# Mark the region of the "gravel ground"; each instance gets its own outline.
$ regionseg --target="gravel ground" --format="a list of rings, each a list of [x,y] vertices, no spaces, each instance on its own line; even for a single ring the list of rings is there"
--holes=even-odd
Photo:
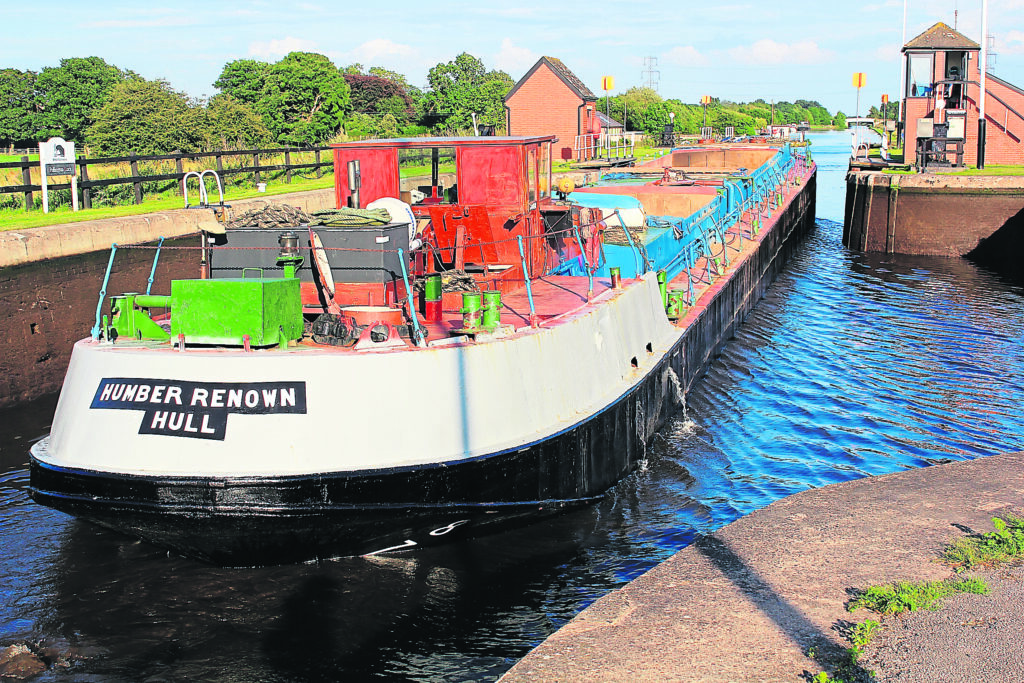
[[[988,596],[961,595],[946,599],[937,611],[917,611],[898,618],[888,617],[881,619],[883,626],[858,662],[864,670],[875,672],[874,680],[880,683],[1022,683],[1024,677],[1024,567],[1016,566],[999,571],[979,572],[975,574],[984,577],[992,591]]]

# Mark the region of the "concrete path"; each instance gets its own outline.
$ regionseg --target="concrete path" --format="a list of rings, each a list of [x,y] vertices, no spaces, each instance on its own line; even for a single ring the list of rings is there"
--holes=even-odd
[[[852,614],[845,610],[850,590],[900,580],[934,580],[951,576],[949,568],[935,561],[945,544],[969,530],[992,531],[991,516],[1024,507],[1024,452],[923,468],[833,485],[796,494],[745,517],[700,540],[626,586],[600,599],[524,658],[501,679],[503,683],[549,681],[800,681],[823,670],[833,671],[850,645],[840,634],[843,624],[878,617],[862,610]],[[988,673],[987,681],[1024,681],[1024,671]],[[950,649],[948,640],[925,647]]]

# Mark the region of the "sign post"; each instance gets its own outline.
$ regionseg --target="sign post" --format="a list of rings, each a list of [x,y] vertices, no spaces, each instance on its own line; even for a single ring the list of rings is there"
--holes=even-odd
[[[881,97],[882,110],[883,116],[883,131],[888,131],[887,130],[888,126],[887,115],[887,105],[889,101],[889,97],[888,94],[883,94]],[[888,137],[888,133],[886,132],[886,136]]]
[[[857,90],[857,96],[856,115],[859,119],[859,105],[860,89],[866,85],[866,74],[862,72],[857,72],[853,74],[853,85]]]
[[[707,108],[709,104],[711,104],[712,100],[711,96],[706,95],[702,96],[700,101],[703,107],[703,126],[706,127],[707,125]]]
[[[75,143],[67,141],[61,138],[50,138],[47,142],[40,142],[40,163],[43,212],[48,214],[48,201],[47,180],[48,176],[71,176],[71,193],[73,210],[78,211],[78,200],[75,149]]]

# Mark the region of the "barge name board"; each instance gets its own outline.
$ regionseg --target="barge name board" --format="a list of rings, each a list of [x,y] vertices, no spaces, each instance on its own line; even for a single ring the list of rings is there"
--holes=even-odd
[[[105,378],[100,381],[90,407],[90,409],[144,410],[139,433],[203,439],[224,440],[228,415],[233,413],[253,415],[284,414],[306,414],[306,382],[265,382],[243,383],[221,382],[194,382],[136,378]]]

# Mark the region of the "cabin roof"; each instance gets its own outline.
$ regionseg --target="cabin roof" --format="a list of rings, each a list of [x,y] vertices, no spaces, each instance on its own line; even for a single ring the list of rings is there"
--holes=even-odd
[[[980,45],[942,22],[938,22],[922,33],[912,39],[903,47],[903,51],[912,50],[980,50]]]
[[[470,146],[500,146],[523,145],[557,140],[555,135],[539,135],[537,136],[487,136],[445,137],[425,137],[382,139],[375,139],[332,144],[331,147],[347,148],[370,147],[393,147],[410,148],[433,147]]]
[[[537,70],[541,65],[546,64],[558,78],[578,96],[585,101],[596,101],[597,97],[560,59],[543,55],[534,65],[515,85],[503,99],[507,102],[515,93]]]

